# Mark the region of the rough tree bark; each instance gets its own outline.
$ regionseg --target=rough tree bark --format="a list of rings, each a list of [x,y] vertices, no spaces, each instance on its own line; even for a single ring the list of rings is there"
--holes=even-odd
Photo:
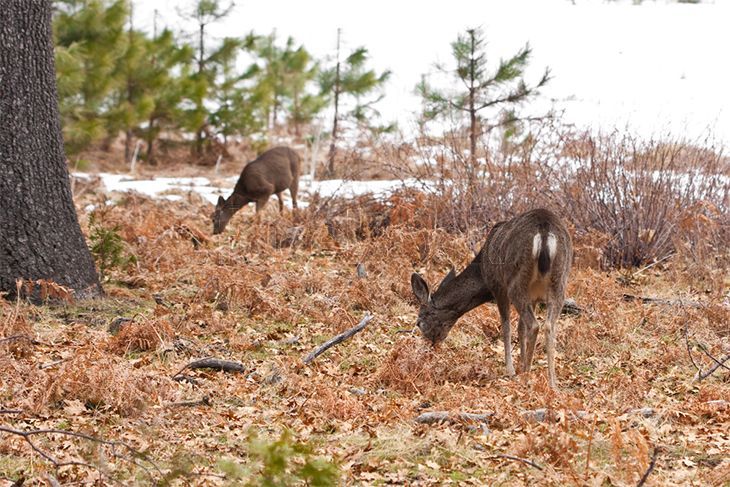
[[[7,291],[14,298],[17,279],[48,279],[73,289],[78,298],[98,297],[102,291],[93,261],[80,229],[72,197],[63,147],[57,97],[51,27],[51,0],[22,1],[16,0],[0,0],[0,292]]]

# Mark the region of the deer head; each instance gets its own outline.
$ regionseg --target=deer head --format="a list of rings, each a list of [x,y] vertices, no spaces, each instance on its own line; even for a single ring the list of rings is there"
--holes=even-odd
[[[444,298],[450,289],[456,274],[453,268],[441,282],[435,293],[431,294],[427,283],[418,273],[413,273],[411,277],[412,289],[420,305],[417,325],[424,337],[435,345],[444,340],[453,326],[462,314],[450,303],[446,303]]]
[[[232,197],[227,201],[221,196],[219,196],[214,212],[211,217],[213,222],[213,234],[219,234],[223,232],[227,224],[238,208],[236,208],[231,203]]]

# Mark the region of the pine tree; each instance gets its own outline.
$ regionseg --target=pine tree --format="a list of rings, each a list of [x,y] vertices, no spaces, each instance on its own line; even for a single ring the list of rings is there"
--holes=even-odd
[[[211,24],[219,21],[227,16],[232,10],[234,6],[233,1],[224,7],[219,0],[197,0],[191,12],[188,17],[194,20],[198,26],[196,53],[197,69],[186,85],[188,98],[195,107],[185,111],[185,121],[189,129],[196,134],[194,149],[198,156],[203,155],[203,146],[205,133],[210,120],[210,114],[206,104],[210,99],[215,90],[217,70],[216,61],[223,61],[232,51],[240,46],[233,38],[226,38],[218,48],[212,49],[206,46],[206,29]]]
[[[164,128],[179,129],[179,121],[182,117],[179,106],[185,93],[185,82],[188,78],[192,68],[193,56],[193,50],[189,45],[177,45],[172,31],[165,29],[162,33],[147,42],[145,50],[147,54],[147,59],[138,72],[139,81],[152,103],[152,110],[148,113],[146,122],[140,131],[145,140],[147,148],[145,158],[150,164],[155,162],[155,145],[160,132]]]
[[[495,71],[488,68],[485,37],[480,28],[468,29],[465,34],[459,35],[456,41],[452,43],[452,54],[457,66],[453,71],[441,66],[437,66],[438,70],[459,81],[458,86],[465,86],[461,91],[442,91],[432,87],[423,79],[416,89],[424,99],[424,115],[427,120],[445,116],[452,110],[466,114],[469,120],[470,166],[469,171],[470,179],[475,177],[476,167],[477,140],[483,131],[481,127],[484,122],[481,112],[488,109],[500,112],[499,120],[492,123],[490,129],[499,126],[513,126],[520,121],[514,110],[518,105],[535,96],[538,92],[550,79],[550,71],[546,69],[541,79],[534,86],[528,86],[523,78],[525,69],[530,60],[531,52],[529,44],[507,60],[501,60]]]
[[[320,66],[312,58],[309,52],[303,46],[293,49],[293,39],[289,38],[287,42],[287,48],[284,53],[284,73],[285,93],[288,100],[287,106],[290,122],[294,127],[295,136],[301,136],[301,126],[311,122],[317,114],[325,108],[327,100],[321,93],[313,92],[307,88],[318,78]]]
[[[295,40],[289,36],[283,48],[276,45],[276,36],[273,32],[269,36],[258,38],[255,44],[255,52],[259,58],[257,79],[260,86],[258,91],[264,95],[267,108],[268,129],[273,130],[281,119],[280,114],[284,111],[288,111],[288,119],[294,126],[295,133],[300,136],[302,124],[311,121],[313,117],[325,107],[326,103],[325,97],[308,89],[316,80],[320,69],[304,46],[295,47]]]
[[[54,23],[59,100],[67,151],[77,152],[107,134],[105,117],[108,97],[120,79],[114,75],[118,67],[118,61],[123,55],[127,47],[125,24],[128,17],[128,4],[126,0],[58,0],[56,4],[56,17]]]
[[[391,71],[385,71],[379,74],[375,70],[367,69],[368,55],[367,48],[359,47],[346,57],[344,61],[340,61],[340,32],[338,28],[337,49],[337,59],[335,67],[322,72],[320,79],[323,93],[331,93],[334,109],[334,113],[327,172],[329,176],[334,175],[334,170],[339,130],[338,123],[342,117],[351,117],[361,121],[365,120],[373,104],[383,99],[383,94],[379,92],[390,77]],[[354,98],[355,106],[343,115],[340,114],[340,108],[344,97]],[[363,97],[377,92],[375,99],[363,101]]]

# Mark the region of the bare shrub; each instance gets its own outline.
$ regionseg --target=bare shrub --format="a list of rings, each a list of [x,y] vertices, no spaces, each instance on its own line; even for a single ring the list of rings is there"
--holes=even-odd
[[[159,376],[155,377],[136,370],[123,359],[105,354],[96,348],[90,347],[79,351],[72,359],[60,365],[57,370],[48,372],[38,371],[36,376],[31,378],[33,385],[28,396],[28,407],[37,412],[41,411],[47,407],[64,400],[78,400],[90,408],[97,408],[111,410],[123,416],[133,416],[143,411],[149,404],[167,396],[170,390],[171,381]]]
[[[450,133],[439,139],[420,138],[417,147],[402,160],[394,159],[385,163],[401,167],[403,175],[417,178],[427,195],[413,215],[422,225],[445,229],[450,232],[483,235],[494,222],[506,219],[531,208],[542,206],[558,212],[573,226],[576,235],[605,236],[605,242],[594,253],[603,267],[635,267],[666,260],[677,252],[679,247],[686,247],[695,263],[707,261],[708,254],[718,255],[729,235],[727,211],[721,209],[730,207],[730,166],[720,150],[698,148],[685,141],[644,140],[628,135],[613,134],[596,136],[586,133],[574,133],[551,122],[544,126],[534,126],[533,133],[518,143],[504,143],[487,151],[486,157],[471,163],[462,139]],[[404,192],[404,199],[416,199]],[[700,221],[691,220],[698,213]]]

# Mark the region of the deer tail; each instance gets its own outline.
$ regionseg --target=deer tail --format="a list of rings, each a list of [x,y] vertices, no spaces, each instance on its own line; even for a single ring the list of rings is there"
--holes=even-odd
[[[537,261],[538,271],[543,275],[549,272],[553,258],[554,260],[557,249],[557,239],[553,233],[545,233],[547,234],[536,233],[533,239],[533,256]]]

